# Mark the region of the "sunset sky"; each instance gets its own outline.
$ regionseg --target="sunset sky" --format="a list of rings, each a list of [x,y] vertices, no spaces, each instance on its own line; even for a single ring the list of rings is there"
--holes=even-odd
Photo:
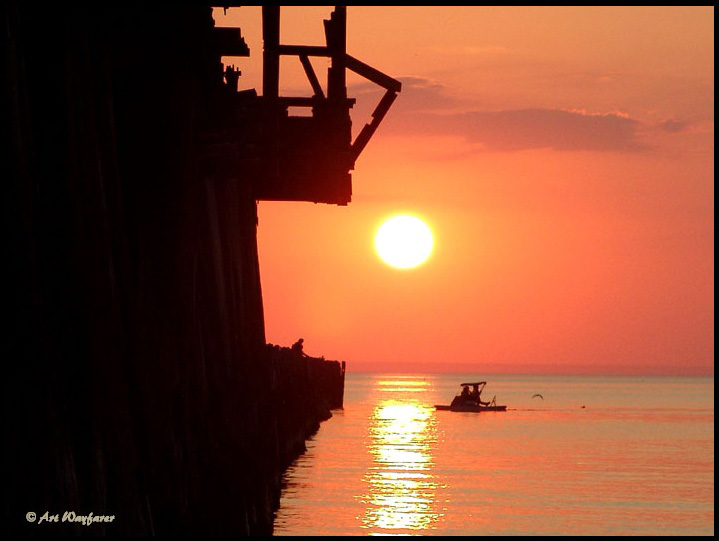
[[[348,361],[348,370],[425,371],[500,373],[713,374],[714,324],[714,7],[348,7],[348,12],[348,53],[404,83],[400,95],[353,170],[353,201],[346,207],[308,203],[260,202],[258,235],[267,341],[288,346],[303,336],[307,354]],[[374,234],[385,218],[406,212],[422,218],[434,233],[434,251],[427,263],[403,271],[384,264],[374,249]],[[217,24],[241,26],[253,58],[225,60],[243,70],[239,88],[261,88],[261,8],[245,7],[215,11]],[[282,8],[281,43],[323,45],[322,21],[331,8]],[[383,91],[357,77],[348,78],[349,95],[358,99],[352,116],[356,131],[365,124]],[[286,58],[281,63],[281,94],[312,94],[297,58]],[[316,58],[315,69],[323,82],[326,62]]]

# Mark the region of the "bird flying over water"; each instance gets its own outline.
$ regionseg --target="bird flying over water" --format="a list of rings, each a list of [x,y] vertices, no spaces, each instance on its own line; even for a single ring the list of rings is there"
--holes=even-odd
[[[544,400],[544,398],[541,394],[537,393],[532,396],[532,398],[539,397],[543,400]]]

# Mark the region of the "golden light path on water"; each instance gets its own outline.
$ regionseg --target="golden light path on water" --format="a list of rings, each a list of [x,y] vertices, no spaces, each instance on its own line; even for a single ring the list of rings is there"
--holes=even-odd
[[[288,472],[274,535],[536,535],[555,536],[588,535],[711,535],[714,531],[714,378],[680,378],[545,376],[495,376],[490,383],[509,411],[477,414],[434,411],[433,404],[449,403],[460,381],[469,381],[477,375],[420,375],[348,374],[344,410],[336,410]],[[546,401],[532,397],[540,390]]]
[[[404,399],[400,402],[391,397],[381,401],[374,409],[370,419],[369,430],[368,451],[372,458],[372,464],[363,478],[368,493],[360,499],[368,506],[361,520],[363,528],[370,530],[369,535],[383,535],[431,529],[443,515],[437,501],[438,482],[433,474],[434,462],[433,451],[437,441],[437,429],[432,407],[416,401]],[[428,381],[379,381],[376,386],[389,394],[425,391]]]

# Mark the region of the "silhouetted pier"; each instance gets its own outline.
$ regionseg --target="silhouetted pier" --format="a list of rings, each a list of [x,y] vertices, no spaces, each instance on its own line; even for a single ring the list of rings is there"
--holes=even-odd
[[[279,7],[265,7],[265,92],[237,91],[239,72],[222,66],[221,57],[250,54],[239,29],[215,29],[210,6],[30,5],[2,6],[5,109],[11,144],[4,187],[9,328],[5,361],[5,530],[17,534],[267,534],[272,532],[273,511],[278,505],[282,472],[333,407],[341,406],[344,365],[328,361],[290,358],[285,350],[266,345],[257,245],[257,200],[274,199],[346,204],[352,199],[350,169],[400,88],[399,83],[345,54],[345,9],[340,7],[325,24],[328,45],[314,49],[279,43]],[[388,91],[358,139],[352,142],[344,70],[353,69]],[[298,56],[315,91],[311,98],[282,97],[277,93],[278,57],[285,54]],[[115,520],[86,526],[77,523],[37,524],[26,517],[48,511],[113,515]],[[307,58],[316,54],[332,59],[326,93]],[[312,107],[311,117],[288,116],[290,105]]]

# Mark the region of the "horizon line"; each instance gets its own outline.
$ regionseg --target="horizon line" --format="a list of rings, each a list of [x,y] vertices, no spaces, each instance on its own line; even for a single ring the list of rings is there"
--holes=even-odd
[[[346,360],[346,370],[353,373],[424,374],[489,374],[493,375],[570,376],[646,376],[669,377],[714,377],[713,368],[699,366],[689,367],[658,367],[654,369],[646,367],[631,366],[623,367],[609,366],[579,367],[575,368],[565,367],[533,366],[521,365],[514,367],[504,366],[500,368],[482,369],[483,367],[455,365],[450,367],[439,366],[433,363],[418,363],[411,366],[396,364],[372,366],[372,363],[357,363],[358,368],[353,369],[353,362]]]

